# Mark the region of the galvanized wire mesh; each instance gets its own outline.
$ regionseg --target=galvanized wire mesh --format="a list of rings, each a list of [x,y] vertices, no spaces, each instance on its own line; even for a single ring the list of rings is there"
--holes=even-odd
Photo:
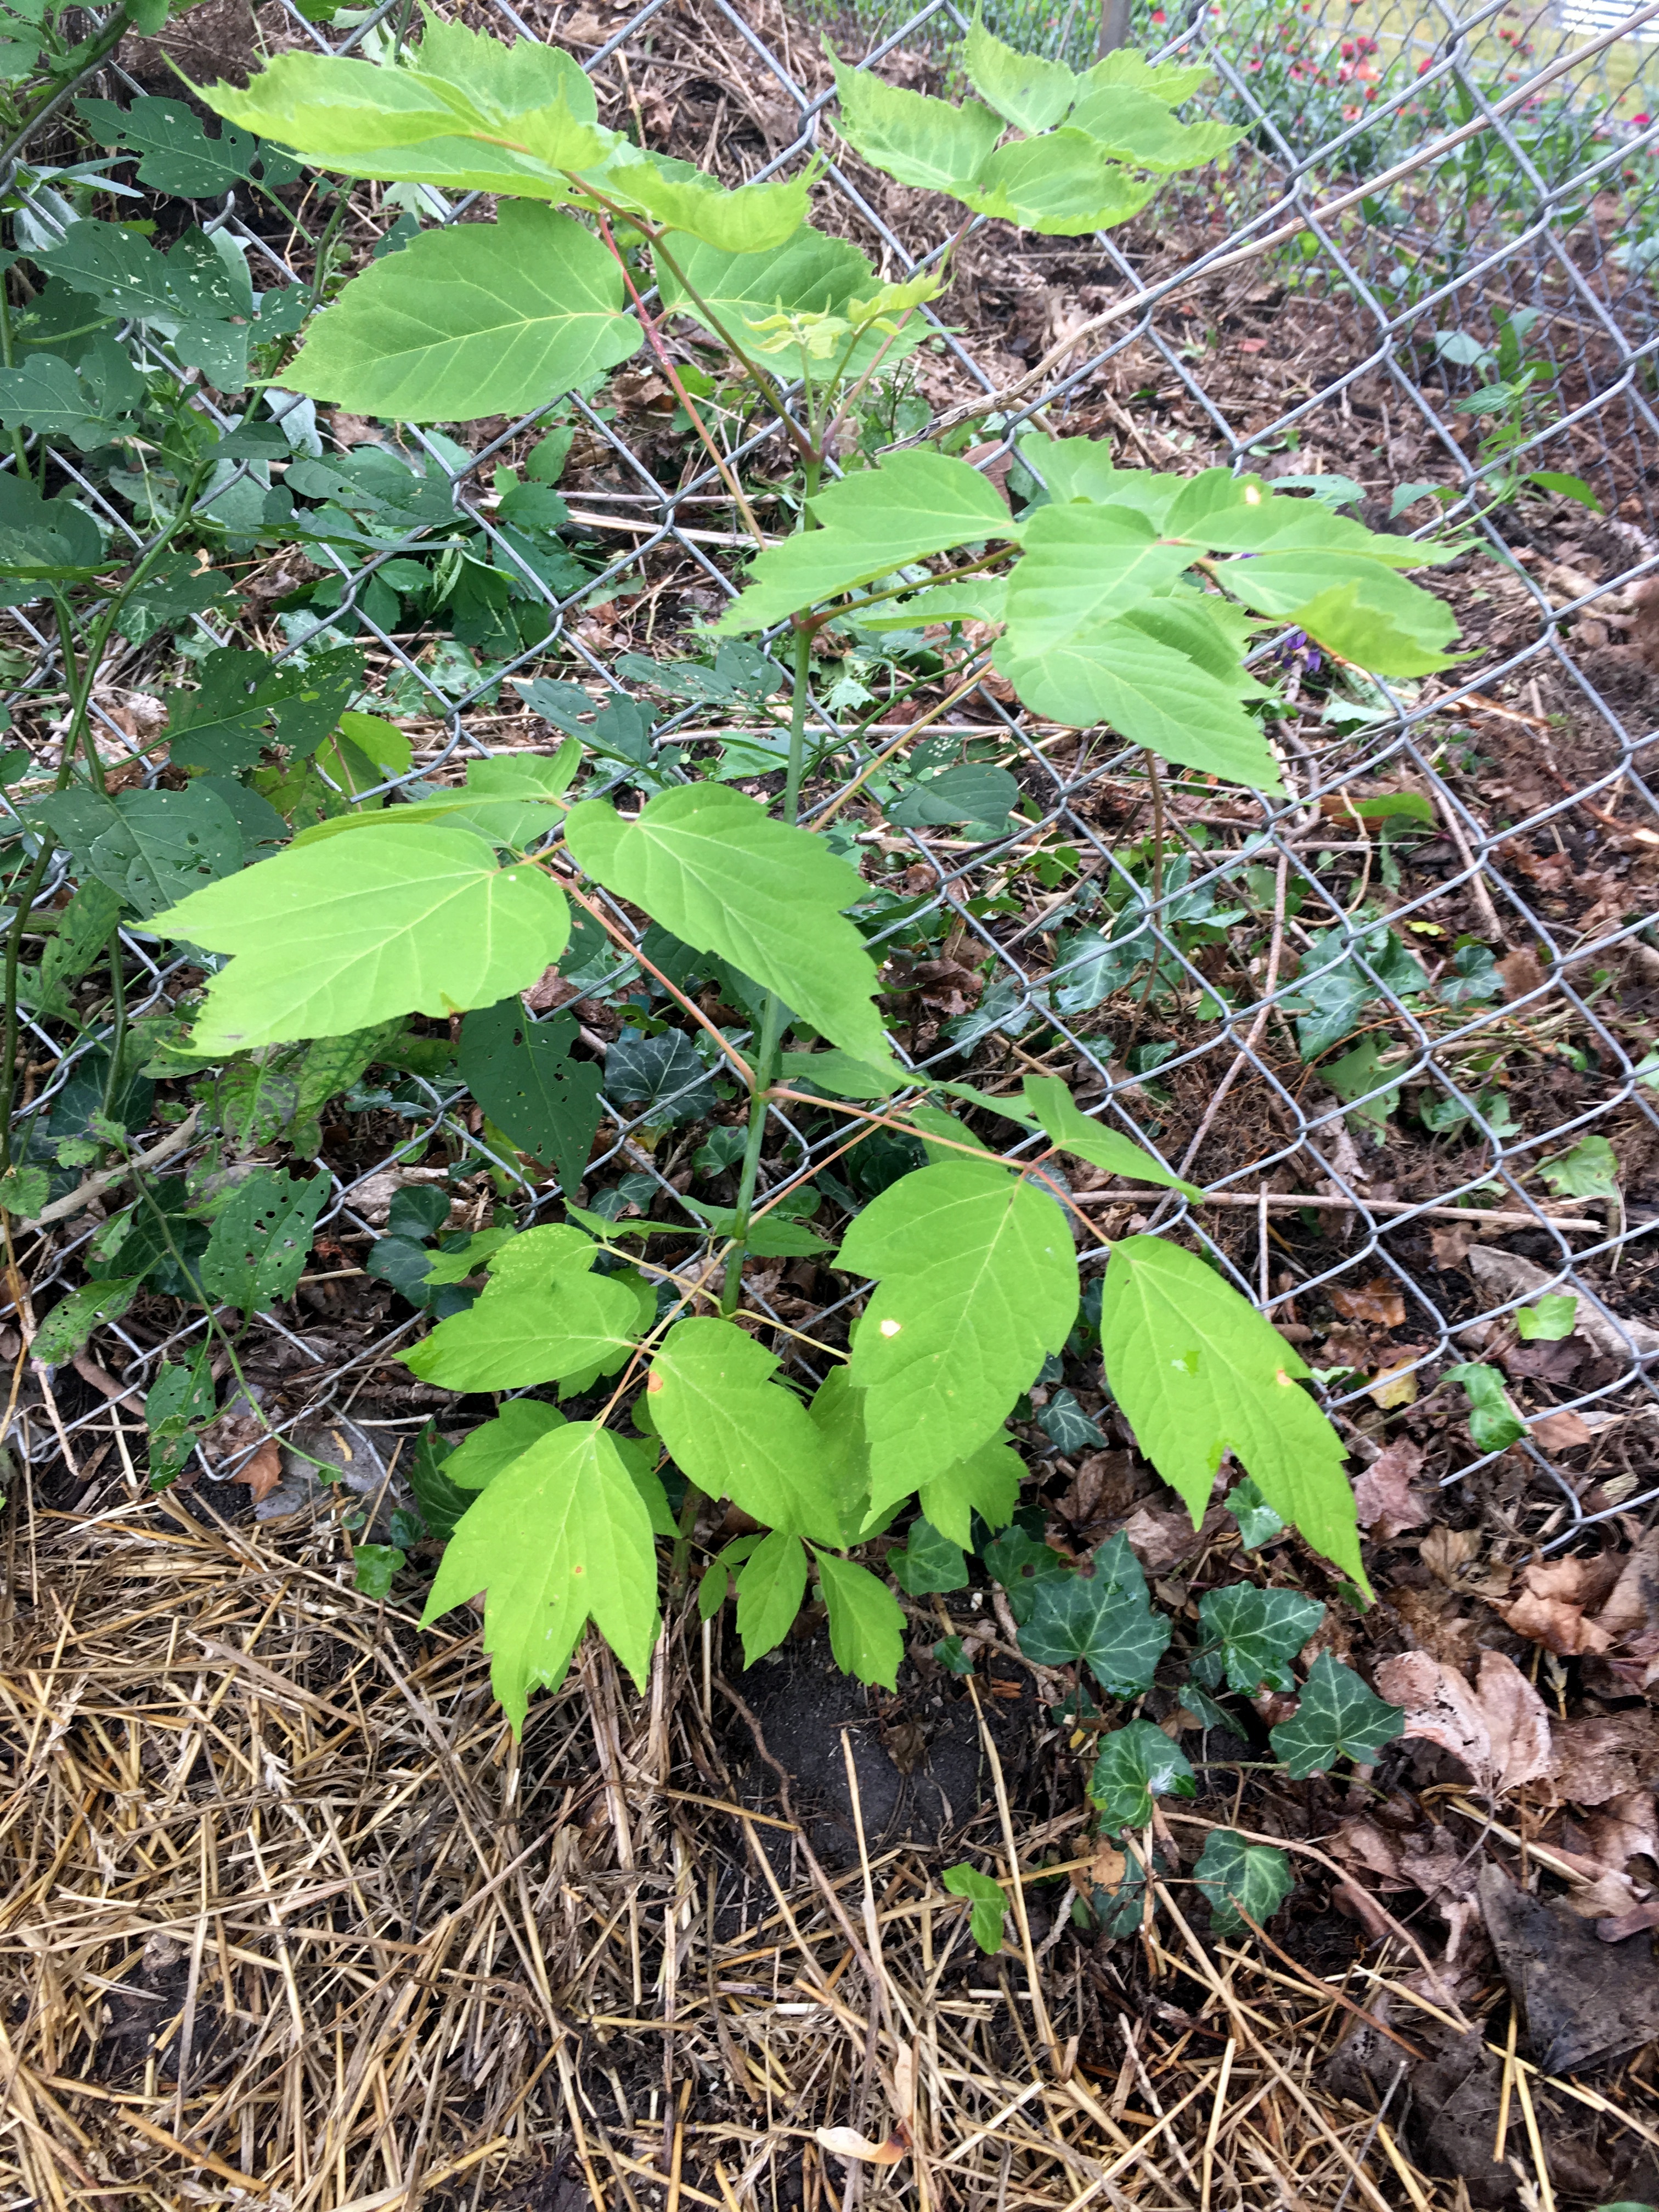
[[[1379,1416],[1497,1335],[1541,1287],[1578,1295],[1580,1358],[1532,1389],[1529,1436],[1504,1462],[1518,1524],[1547,1546],[1658,1500],[1650,1250],[1659,1210],[1659,955],[1652,934],[1659,816],[1649,779],[1659,696],[1659,643],[1644,594],[1656,568],[1653,263],[1659,258],[1658,132],[1640,112],[1651,7],[1610,38],[1599,15],[1527,18],[1510,8],[1326,10],[1275,3],[1146,11],[1140,33],[1215,72],[1195,106],[1249,126],[1222,170],[1182,179],[1129,231],[1060,245],[980,226],[962,248],[982,311],[967,319],[942,300],[924,392],[937,411],[975,410],[984,466],[1005,464],[1026,425],[1112,436],[1127,461],[1356,476],[1374,523],[1403,481],[1440,486],[1444,507],[1408,506],[1398,527],[1464,522],[1480,547],[1453,573],[1472,658],[1439,679],[1331,693],[1304,640],[1268,644],[1307,709],[1279,726],[1290,797],[1276,804],[1173,773],[1154,791],[1143,756],[1037,723],[994,683],[957,708],[952,735],[995,742],[1030,803],[993,842],[869,823],[839,800],[904,730],[813,696],[811,730],[823,752],[808,819],[839,816],[874,878],[904,887],[908,906],[880,939],[902,984],[930,944],[960,977],[963,1006],[912,1030],[922,1067],[967,1075],[994,1060],[1065,1073],[1094,1109],[1206,1187],[1204,1207],[1165,1198],[1146,1218],[1196,1243],[1299,1341],[1329,1306],[1406,1316],[1369,1358],[1327,1353],[1326,1401],[1363,1457],[1375,1455]],[[486,506],[492,468],[531,423],[492,424],[471,447],[411,429],[400,441],[550,614],[550,636],[483,667],[395,632],[372,605],[375,572],[443,534],[424,525],[356,564],[336,550],[343,596],[329,623],[375,655],[372,692],[417,728],[416,781],[525,737],[510,679],[549,669],[614,699],[612,627],[593,611],[666,579],[710,611],[730,592],[739,537],[725,488],[694,447],[676,477],[597,392],[573,404],[590,471],[570,495],[604,560],[566,597],[527,568]],[[827,153],[820,221],[853,234],[896,276],[939,257],[947,229],[848,160],[823,125],[828,84],[801,23],[715,0],[664,0],[614,16],[487,0],[469,21],[573,46],[618,113],[707,71],[722,94],[707,155],[730,179],[787,173]],[[366,1103],[401,1132],[374,1164],[337,1184],[322,1231],[357,1256],[383,1221],[386,1172],[446,1152],[462,1179],[489,1168],[509,1179],[526,1221],[558,1194],[488,1148],[459,1088],[410,1078]],[[347,1343],[290,1310],[264,1316],[307,1379],[289,1427],[325,1411],[405,1436],[430,1414],[385,1409],[386,1361],[418,1325],[413,1316]],[[679,1155],[655,1138],[664,1111],[615,1103],[586,1190],[672,1194]],[[940,0],[836,41],[878,67],[949,71],[963,14]],[[1525,354],[1546,366],[1520,404],[1511,450],[1486,451],[1467,401],[1491,383],[1504,321],[1526,309]],[[1372,1079],[1329,1088],[1328,1055],[1298,1049],[1310,1005],[1346,989]],[[266,43],[360,50],[398,16],[394,0],[343,27],[313,25],[282,0],[258,19]],[[34,1115],[87,1075],[100,1045],[29,1024]],[[832,1165],[843,1133],[781,1103],[772,1173],[804,1180]],[[9,156],[24,225],[60,226],[50,119]],[[62,668],[39,608],[12,615],[38,658],[11,702],[49,740]],[[1574,1198],[1541,1170],[1597,1134],[1613,1142],[1620,1195]],[[129,1013],[167,1004],[181,969],[156,939],[125,933]],[[1053,894],[1013,927],[997,897],[1024,859],[1060,842],[1073,854]],[[100,1339],[131,1389],[200,1334],[199,1316],[159,1344],[115,1324]],[[216,214],[275,285],[301,276],[234,191]],[[1427,795],[1437,821],[1409,845],[1361,808],[1380,787]],[[650,774],[672,782],[708,711],[688,704],[656,722]],[[89,1228],[28,1254],[37,1304],[82,1270]],[[98,1405],[58,1425],[25,1404],[22,1448],[44,1459],[109,1415]],[[1526,470],[1582,477],[1602,510],[1505,489]],[[1108,1236],[1142,1220],[1136,1201],[1109,1188],[1078,1193]],[[112,761],[137,744],[112,710],[123,668],[95,712]],[[1086,54],[1095,25],[1078,10],[1044,26],[1048,43]],[[144,529],[84,477],[83,496],[137,551]],[[775,424],[757,417],[731,452],[733,466],[763,465]],[[317,434],[310,404],[270,395],[298,449]],[[1532,1261],[1472,1276],[1455,1241]],[[1230,927],[1254,947],[1243,975],[1212,957]],[[580,978],[589,993],[629,981],[620,954]],[[787,1317],[775,1269],[750,1286],[760,1310]],[[821,1334],[858,1293],[844,1282],[811,1324]],[[1462,1481],[1500,1456],[1465,1449],[1445,1479]],[[1155,805],[1166,849],[1146,858]]]

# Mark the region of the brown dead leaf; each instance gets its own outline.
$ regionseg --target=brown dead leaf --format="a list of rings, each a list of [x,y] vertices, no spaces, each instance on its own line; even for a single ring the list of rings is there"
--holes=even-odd
[[[1109,1844],[1103,1843],[1097,1848],[1087,1871],[1087,1879],[1091,1887],[1115,1890],[1123,1880],[1127,1863],[1124,1855]]]
[[[1592,1432],[1578,1415],[1568,1408],[1543,1416],[1534,1422],[1530,1431],[1532,1440],[1546,1452],[1559,1452],[1579,1448],[1593,1441]]]
[[[1388,1446],[1354,1480],[1354,1496],[1358,1522],[1376,1541],[1386,1541],[1428,1519],[1429,1507],[1410,1486],[1423,1468],[1424,1452],[1418,1445],[1403,1437]]]
[[[1614,1640],[1613,1633],[1587,1614],[1609,1595],[1620,1572],[1617,1558],[1600,1559],[1569,1559],[1532,1562],[1522,1570],[1522,1591],[1511,1605],[1499,1608],[1510,1628],[1563,1656],[1607,1652]]]
[[[1648,1532],[1632,1553],[1625,1556],[1613,1589],[1596,1613],[1597,1624],[1621,1642],[1633,1634],[1659,1626],[1659,1529]]]
[[[1603,1942],[1617,1943],[1636,1935],[1659,1926],[1659,1899],[1651,1899],[1617,1916],[1599,1919],[1596,1923],[1595,1933]]]
[[[907,2154],[908,2147],[896,2135],[876,2143],[849,2127],[820,2128],[815,2130],[814,2140],[823,2148],[842,2159],[884,2166],[897,2165]]]
[[[1556,1784],[1561,1796],[1573,1803],[1595,1808],[1636,1794],[1659,1778],[1659,1718],[1646,1709],[1558,1723],[1554,1730],[1557,1758]]]
[[[1583,1837],[1590,1856],[1604,1865],[1622,1873],[1632,1857],[1639,1854],[1659,1862],[1659,1828],[1656,1825],[1654,1792],[1646,1789],[1611,1799],[1584,1823]]]
[[[1397,1585],[1388,1592],[1386,1601],[1400,1618],[1414,1647],[1425,1650],[1438,1661],[1462,1668],[1472,1663],[1481,1644],[1476,1620],[1459,1609],[1457,1598],[1449,1591],[1438,1586],[1425,1589]]]
[[[1550,1725],[1541,1700],[1512,1662],[1490,1650],[1481,1654],[1478,1686],[1472,1686],[1462,1674],[1419,1651],[1392,1656],[1378,1663],[1376,1678],[1378,1692],[1406,1713],[1405,1735],[1436,1743],[1461,1759],[1483,1792],[1497,1794],[1549,1772],[1552,1762]]]
[[[1334,1287],[1329,1294],[1334,1309],[1345,1319],[1372,1323],[1391,1329],[1403,1326],[1406,1317],[1405,1298],[1398,1283],[1389,1277],[1378,1276],[1353,1289]]]
[[[249,1488],[252,1503],[257,1505],[279,1486],[283,1480],[281,1448],[274,1437],[265,1442],[231,1479],[234,1482],[245,1485]]]
[[[1551,1724],[1540,1696],[1509,1656],[1491,1649],[1481,1652],[1477,1675],[1477,1691],[1492,1743],[1496,1790],[1502,1791],[1550,1774],[1553,1763]]]
[[[1478,1531],[1455,1530],[1442,1526],[1431,1528],[1419,1542],[1419,1557],[1437,1579],[1451,1586],[1478,1557],[1482,1545]]]
[[[1378,1876],[1386,1888],[1396,1891],[1411,1886],[1403,1875],[1403,1850],[1400,1839],[1375,1822],[1361,1818],[1345,1822],[1328,1839],[1328,1848],[1335,1856]]]
[[[1419,1373],[1416,1364],[1434,1348],[1424,1344],[1409,1344],[1388,1347],[1388,1364],[1378,1368],[1366,1390],[1373,1403],[1385,1412],[1414,1403],[1419,1394]]]
[[[1464,1268],[1474,1232],[1474,1228],[1455,1224],[1432,1225],[1430,1231],[1431,1256],[1435,1267],[1442,1272]]]
[[[1497,963],[1497,971],[1502,981],[1504,998],[1512,1001],[1545,988],[1547,978],[1535,951],[1528,946],[1511,952]]]
[[[1146,1571],[1154,1574],[1196,1553],[1228,1519],[1224,1508],[1211,1507],[1200,1530],[1194,1531],[1189,1516],[1182,1510],[1168,1510],[1144,1505],[1128,1517],[1121,1531]]]

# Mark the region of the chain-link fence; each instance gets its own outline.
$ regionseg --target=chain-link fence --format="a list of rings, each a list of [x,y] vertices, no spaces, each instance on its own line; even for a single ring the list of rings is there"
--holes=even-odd
[[[1197,1243],[1304,1347],[1361,1460],[1402,1417],[1448,1484],[1483,1472],[1528,1535],[1548,1547],[1657,1499],[1651,1231],[1659,1217],[1659,810],[1644,772],[1659,719],[1654,311],[1659,171],[1641,91],[1653,5],[1626,19],[1275,3],[1143,15],[1138,33],[1214,73],[1192,107],[1246,126],[1226,163],[1170,186],[1134,226],[1099,239],[1037,240],[981,222],[870,452],[952,422],[976,462],[1035,495],[1014,442],[1027,425],[1109,438],[1127,465],[1253,467],[1401,532],[1466,529],[1471,550],[1436,579],[1460,614],[1465,661],[1424,683],[1382,684],[1331,667],[1297,635],[1260,647],[1288,678],[1282,805],[1188,774],[1150,781],[1145,756],[1032,719],[990,678],[926,742],[1013,769],[1024,799],[1006,824],[900,828],[875,803],[904,770],[908,709],[884,710],[885,664],[857,648],[821,661],[811,715],[819,766],[808,820],[835,817],[884,904],[867,917],[910,1064],[981,1083],[1040,1067],[1206,1188],[1206,1205],[1143,1201],[1080,1176],[1074,1194],[1106,1237],[1142,1220]],[[653,685],[639,655],[678,651],[730,594],[742,539],[721,478],[672,428],[672,396],[638,368],[562,405],[570,559],[549,576],[496,517],[493,471],[545,430],[539,418],[440,434],[331,418],[275,389],[250,407],[282,421],[295,459],[377,450],[447,490],[440,514],[258,553],[236,610],[110,653],[92,703],[110,771],[155,782],[156,689],[233,638],[288,656],[354,645],[365,657],[361,703],[412,738],[407,788],[443,781],[473,756],[546,738],[515,685],[552,673],[606,712],[613,787],[657,789],[718,744],[734,779],[766,772],[769,710]],[[818,32],[763,3],[656,0],[630,14],[487,0],[467,20],[578,52],[610,117],[739,181],[827,159],[816,220],[854,235],[895,277],[939,257],[944,230],[833,138]],[[495,1140],[457,1079],[382,1069],[337,1102],[322,1155],[334,1188],[299,1301],[266,1315],[270,1417],[283,1430],[349,1417],[376,1452],[427,1422],[442,1394],[411,1389],[394,1357],[421,1324],[410,1307],[349,1305],[395,1187],[426,1177],[481,1222],[504,1196],[526,1220],[560,1202],[551,1182]],[[535,1008],[573,1007],[607,1071],[608,1118],[582,1188],[588,1205],[683,1220],[713,1074],[690,1047],[642,1103],[635,1042],[651,1003],[614,947],[579,943]],[[100,1333],[96,1357],[15,1398],[16,1440],[36,1462],[127,1440],[133,1396],[205,1323],[161,1299]],[[109,1087],[106,1031],[28,1014],[21,1035],[22,1125],[50,1136]],[[310,204],[245,183],[197,213],[244,253],[257,291],[312,279],[323,228]],[[177,34],[192,76],[232,70],[211,40],[382,54],[407,26],[402,0],[321,21],[276,0],[257,17]],[[19,246],[61,235],[88,149],[66,96],[9,155]],[[16,730],[46,767],[65,713],[61,645],[38,602],[6,613]],[[964,15],[941,0],[902,21],[835,27],[836,44],[908,82],[949,72]],[[835,1127],[780,1105],[769,1161],[849,1211],[866,1195]],[[415,189],[360,189],[332,217],[342,252],[478,211]],[[16,1257],[37,1314],[97,1268],[85,1209],[24,1237]],[[141,463],[114,483],[52,455],[118,548],[137,556],[157,526]],[[1455,1362],[1498,1373],[1527,1433],[1499,1452],[1444,1419]],[[751,1303],[822,1334],[854,1293],[821,1270],[809,1292],[775,1264],[753,1271]],[[155,938],[122,931],[125,1023],[167,1009],[185,971]],[[408,619],[410,563],[496,578],[463,623]],[[267,507],[269,468],[228,462],[199,495],[222,524]],[[151,48],[130,40],[86,92],[173,91]],[[775,424],[747,417],[728,458],[764,482]],[[1549,1292],[1577,1299],[1566,1337],[1516,1328]],[[1049,42],[1086,55],[1096,25],[1080,9],[1044,26]],[[164,332],[124,332],[148,367],[174,368]],[[234,1474],[258,1432],[229,1435],[207,1472]],[[1052,1458],[1079,1449],[1054,1419],[1032,1438]],[[1111,1416],[1073,1374],[1085,1433]]]

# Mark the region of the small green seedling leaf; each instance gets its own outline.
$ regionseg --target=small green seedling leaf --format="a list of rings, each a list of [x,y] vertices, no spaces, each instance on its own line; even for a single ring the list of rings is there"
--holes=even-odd
[[[1240,1583],[1207,1592],[1200,1601],[1200,1617],[1207,1639],[1193,1662],[1200,1680],[1215,1688],[1224,1678],[1231,1689],[1250,1695],[1263,1688],[1286,1692],[1295,1686],[1289,1662],[1302,1650],[1324,1616],[1322,1603],[1297,1592]]]
[[[390,1596],[394,1578],[406,1564],[406,1553],[397,1547],[369,1543],[356,1545],[353,1556],[354,1590],[374,1600],[383,1601]]]
[[[1527,1425],[1510,1402],[1499,1370],[1485,1364],[1466,1362],[1455,1364],[1445,1371],[1444,1380],[1462,1384],[1470,1401],[1469,1431],[1472,1440],[1482,1453],[1503,1450],[1525,1435]]]
[[[1008,1899],[1001,1884],[963,1862],[945,1870],[942,1878],[945,1890],[970,1902],[969,1925],[973,1940],[981,1953],[993,1956],[1003,1950]]]
[[[961,1635],[953,1635],[939,1640],[932,1648],[932,1656],[939,1666],[951,1674],[959,1677],[969,1676],[974,1671],[974,1662],[966,1653]]]
[[[1568,1152],[1540,1163],[1539,1172],[1558,1196],[1576,1198],[1618,1197],[1618,1160],[1607,1139],[1593,1135],[1585,1137]]]
[[[1247,1917],[1259,1926],[1269,1920],[1295,1886],[1286,1854],[1273,1846],[1251,1844],[1235,1831],[1222,1829],[1212,1831],[1194,1869],[1194,1877],[1210,1905],[1212,1930],[1218,1935],[1231,1936],[1245,1932]]]
[[[1145,1575],[1121,1530],[1097,1548],[1089,1570],[1035,1583],[1030,1617],[1018,1631],[1019,1649],[1036,1663],[1054,1667],[1085,1662],[1108,1695],[1126,1699],[1149,1688],[1172,1631],[1167,1617],[1151,1609]]]
[[[1565,1293],[1544,1293],[1533,1306],[1518,1310],[1514,1317],[1517,1334],[1524,1340],[1558,1341],[1570,1335],[1575,1327],[1577,1307],[1577,1296]]]
[[[1324,1653],[1316,1657],[1304,1686],[1297,1713],[1269,1732],[1273,1748],[1294,1780],[1331,1770],[1339,1758],[1347,1757],[1362,1765],[1373,1764],[1382,1747],[1403,1733],[1404,1713],[1375,1695],[1356,1673]]]
[[[1108,1833],[1120,1833],[1124,1828],[1144,1826],[1151,1819],[1154,1797],[1171,1794],[1188,1799],[1196,1794],[1195,1777],[1189,1763],[1173,1741],[1152,1722],[1138,1720],[1107,1735],[1089,1780],[1088,1795],[1100,1808],[1102,1826]]]

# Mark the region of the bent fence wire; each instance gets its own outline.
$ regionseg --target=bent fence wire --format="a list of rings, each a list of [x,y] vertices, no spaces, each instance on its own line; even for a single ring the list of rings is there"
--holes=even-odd
[[[868,822],[859,796],[906,726],[862,709],[846,663],[814,699],[813,729],[840,781],[820,781],[813,819],[837,811],[872,877],[904,893],[885,935],[918,1065],[975,1080],[989,1066],[1063,1069],[1097,1111],[1206,1187],[1206,1205],[1145,1201],[1151,1223],[1194,1241],[1316,1358],[1327,1404],[1364,1458],[1383,1407],[1427,1397],[1453,1361],[1501,1357],[1540,1383],[1504,1481],[1528,1534],[1548,1547],[1659,1499],[1650,1261],[1659,1210],[1659,952],[1652,934],[1659,817],[1647,775],[1659,711],[1654,262],[1659,261],[1659,168],[1639,83],[1659,6],[1529,19],[1510,9],[1330,11],[1281,5],[1154,10],[1139,34],[1214,70],[1203,109],[1249,127],[1224,169],[1172,185],[1137,226],[1100,240],[1035,240],[980,224],[894,435],[955,416],[976,462],[1003,475],[1025,424],[1110,437],[1125,464],[1335,478],[1374,525],[1468,531],[1472,550],[1447,575],[1468,659],[1421,684],[1337,684],[1298,636],[1262,641],[1299,685],[1299,717],[1278,726],[1290,795],[1281,805],[1188,775],[1152,784],[1143,756],[1024,717],[994,678],[954,708],[953,738],[1015,767],[1026,806],[992,842]],[[652,440],[649,419],[598,390],[571,409],[586,470],[569,489],[574,520],[609,556],[567,600],[525,572],[550,608],[552,635],[513,659],[477,659],[400,634],[370,586],[380,567],[442,533],[426,523],[354,567],[339,547],[337,627],[368,648],[377,700],[416,737],[416,780],[532,733],[510,681],[551,669],[600,700],[631,688],[614,664],[635,599],[708,615],[732,592],[741,542],[719,477]],[[669,138],[691,127],[732,181],[828,159],[820,193],[894,276],[939,253],[905,198],[849,159],[828,130],[818,33],[762,4],[655,0],[629,15],[479,0],[468,20],[576,50],[613,110]],[[414,1078],[368,1100],[401,1131],[379,1159],[337,1184],[322,1228],[349,1256],[384,1222],[386,1170],[442,1152],[509,1176],[525,1221],[557,1198],[489,1152],[458,1089]],[[415,1321],[342,1343],[295,1310],[269,1316],[307,1385],[287,1423],[356,1407]],[[523,566],[490,517],[491,469],[529,427],[515,422],[453,439],[401,433],[510,569]],[[912,82],[948,68],[963,13],[938,0],[902,21],[835,26],[835,42]],[[674,1164],[637,1109],[617,1101],[587,1182],[648,1206]],[[265,45],[376,50],[394,3],[321,27],[282,0],[258,19]],[[60,665],[38,608],[12,614],[39,657],[10,705],[49,747]],[[60,226],[50,121],[9,155],[24,224]],[[1511,1317],[1546,1289],[1577,1295],[1577,1352],[1516,1346]],[[124,936],[129,1013],[165,1004],[183,965],[136,929]],[[141,647],[100,678],[100,735],[112,761],[147,755],[116,708],[144,682]],[[67,1054],[39,1022],[26,1035],[37,1115],[76,1080],[94,1037]],[[26,1259],[37,1304],[85,1272],[85,1216]],[[216,215],[273,285],[300,276],[233,191]],[[112,1325],[100,1355],[134,1389],[203,1324],[160,1346]],[[671,782],[708,709],[682,702],[655,721],[650,772]],[[1042,853],[1054,880],[1034,918],[1011,922],[1004,886]],[[1079,1182],[1104,1236],[1139,1225],[1134,1200]],[[780,1138],[802,1168],[835,1147],[778,1103]],[[38,1462],[63,1449],[44,1410],[23,1405],[17,1441]],[[270,392],[297,450],[318,446],[313,409]],[[1092,49],[1087,9],[1044,22],[1048,43]],[[137,552],[140,530],[86,479],[85,498]],[[731,459],[763,468],[771,424],[759,419]],[[1467,1445],[1448,1482],[1498,1461]]]

